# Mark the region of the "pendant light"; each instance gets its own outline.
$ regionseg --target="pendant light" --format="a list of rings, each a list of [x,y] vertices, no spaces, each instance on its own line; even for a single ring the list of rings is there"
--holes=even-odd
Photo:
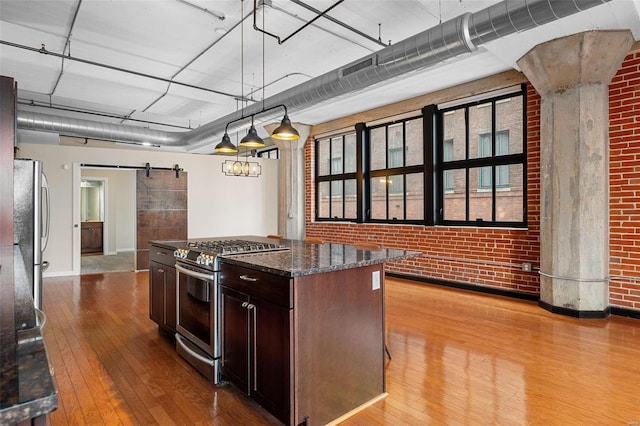
[[[276,139],[283,140],[296,140],[300,138],[298,131],[292,126],[285,107],[285,114],[282,120],[280,125],[272,132],[272,137]]]
[[[214,147],[215,152],[229,154],[237,153],[238,151],[237,147],[232,143],[226,129],[225,128],[225,132],[223,136],[222,141]]]
[[[251,117],[251,126],[246,136],[242,138],[239,144],[241,146],[249,148],[260,148],[266,146],[262,138],[260,138],[254,125],[253,118],[253,114]]]

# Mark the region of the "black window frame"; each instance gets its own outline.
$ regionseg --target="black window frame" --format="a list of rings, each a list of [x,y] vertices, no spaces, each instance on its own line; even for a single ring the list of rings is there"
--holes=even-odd
[[[431,196],[427,184],[429,171],[427,165],[427,157],[426,153],[428,144],[426,143],[427,135],[426,128],[424,124],[424,115],[422,111],[408,117],[379,124],[365,128],[365,140],[363,154],[365,161],[364,185],[365,189],[364,212],[363,223],[413,224],[424,225],[428,224],[429,213],[427,199]],[[415,174],[422,173],[423,197],[423,217],[419,219],[406,219],[407,211],[407,175]],[[418,120],[422,123],[422,164],[406,166],[408,149],[406,123]],[[385,127],[385,168],[371,170],[370,164],[371,146],[371,131]],[[386,185],[386,219],[372,219],[372,192],[371,183],[373,179],[385,180],[392,183]],[[402,150],[403,165],[398,167],[389,167],[389,127],[398,125],[402,124]],[[389,217],[389,193],[397,194],[402,193],[403,206],[402,210],[404,215],[402,219]],[[394,184],[393,180],[402,175],[402,184]],[[394,192],[401,188],[402,192]]]
[[[320,138],[314,139],[315,150],[315,220],[320,222],[323,221],[335,221],[354,222],[358,221],[360,208],[358,207],[360,198],[358,187],[358,175],[360,167],[358,161],[358,140],[356,131]],[[332,211],[333,203],[329,200],[329,216],[325,217],[320,217],[320,187],[323,182],[329,182],[330,194],[333,194],[332,188],[337,187],[336,184],[340,184],[341,191],[334,195],[342,197],[342,210],[339,216]],[[345,173],[345,152],[346,136],[354,135],[356,138],[356,171]],[[352,195],[345,188],[345,183],[351,180],[355,180],[356,184],[356,217],[345,217],[346,206],[345,197]],[[332,156],[332,141],[336,138],[342,138],[342,163],[341,167],[342,173],[333,173],[334,169],[334,161],[337,157]],[[320,159],[320,153],[319,144],[324,141],[328,141],[329,155],[327,159]],[[319,175],[321,161],[329,160],[328,169],[329,175]]]
[[[437,105],[427,105],[414,115],[402,119],[379,124],[369,127],[363,123],[356,123],[354,130],[331,136],[315,139],[315,222],[329,221],[386,224],[413,224],[427,226],[496,227],[507,228],[527,228],[527,204],[527,93],[526,84],[522,84],[519,88],[497,96],[488,95],[484,98],[466,103],[463,102],[440,110]],[[469,170],[485,166],[492,166],[492,220],[444,220],[444,201],[445,191],[443,179],[445,171],[464,169],[466,174],[466,211],[465,216],[469,219]],[[379,127],[389,126],[418,119],[422,117],[423,153],[423,164],[417,165],[371,170],[370,163],[370,131]],[[403,175],[404,204],[403,209],[406,218],[406,176],[413,173],[423,173],[424,219],[396,220],[389,218],[388,197],[387,199],[387,219],[371,219],[371,178],[387,178],[397,175]],[[522,96],[522,152],[513,154],[496,155],[496,102]],[[522,167],[522,221],[496,221],[496,191],[504,188],[496,184],[497,168],[518,165]],[[347,173],[323,176],[319,176],[319,141],[328,139],[331,147],[331,138],[342,136],[344,149],[344,137],[355,133],[356,139],[356,171]],[[356,191],[356,218],[344,218],[345,204],[345,191],[342,192],[342,217],[332,217],[331,206],[329,212],[329,217],[319,217],[319,190],[322,182],[345,181],[355,179]],[[468,108],[488,103],[492,103],[492,156],[485,158],[469,158],[469,131]],[[466,159],[444,162],[443,157],[444,124],[443,117],[447,111],[456,110],[466,108]],[[403,124],[403,157],[406,164],[406,124]],[[387,132],[385,152],[388,156],[388,134]]]
[[[257,152],[257,156],[263,158],[274,159],[278,159],[280,158],[279,153],[279,148],[277,147],[269,147],[271,148],[263,149]],[[271,154],[275,152],[275,157]]]
[[[449,226],[498,227],[523,228],[527,227],[527,104],[527,96],[526,85],[522,84],[519,90],[498,96],[484,98],[476,101],[440,109],[435,108],[434,112],[437,129],[433,148],[436,156],[435,169],[435,187],[436,213],[435,224]],[[501,131],[496,129],[496,104],[502,100],[522,96],[522,152],[500,155],[496,153],[496,135]],[[496,195],[501,188],[496,182],[497,169],[502,166],[508,167],[512,165],[521,165],[523,170],[522,183],[522,221],[496,221]],[[470,141],[468,112],[470,107],[492,103],[492,123],[491,127],[492,155],[487,157],[470,158],[469,145]],[[470,198],[469,175],[473,169],[481,170],[480,167],[491,167],[492,216],[491,220],[473,219],[469,218]],[[447,111],[465,110],[465,127],[466,140],[465,159],[444,162],[444,116]],[[444,173],[449,170],[464,170],[466,182],[465,197],[465,220],[444,219],[444,200],[446,193],[444,186]]]

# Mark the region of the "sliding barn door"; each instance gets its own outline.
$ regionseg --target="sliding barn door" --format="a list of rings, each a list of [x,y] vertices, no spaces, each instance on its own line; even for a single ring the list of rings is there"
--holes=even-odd
[[[180,172],[178,178],[175,171],[157,170],[151,169],[148,178],[146,170],[138,170],[136,180],[137,208],[136,206],[137,226],[136,270],[149,269],[149,240],[185,240],[187,236],[187,187],[188,177],[186,172]]]

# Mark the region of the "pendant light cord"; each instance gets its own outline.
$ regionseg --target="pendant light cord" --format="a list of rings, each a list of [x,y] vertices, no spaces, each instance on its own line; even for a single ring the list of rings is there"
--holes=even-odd
[[[265,34],[263,31],[262,36],[262,90],[263,92],[262,107],[263,111],[265,108],[265,90],[266,86],[265,75]],[[262,22],[262,27],[265,28],[265,21],[266,9],[263,5]]]
[[[242,111],[241,115],[244,116],[244,103],[245,105],[244,96],[244,17],[243,19],[244,13],[243,7],[244,3],[244,0],[240,0],[241,11],[240,15],[241,21],[241,98],[242,106],[241,111]]]

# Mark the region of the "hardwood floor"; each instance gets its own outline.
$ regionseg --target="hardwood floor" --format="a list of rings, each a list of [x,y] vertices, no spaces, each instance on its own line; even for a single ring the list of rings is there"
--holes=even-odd
[[[549,313],[534,303],[386,278],[387,337],[392,360],[386,360],[386,383],[389,396],[346,421],[343,425],[617,425],[640,426],[640,320],[616,317],[600,320],[579,320]],[[118,272],[70,277],[47,278],[44,283],[45,337],[59,391],[59,408],[49,416],[52,425],[83,424],[159,424],[270,425],[278,422],[230,386],[215,388],[176,355],[172,340],[159,331],[148,315],[148,273]]]

